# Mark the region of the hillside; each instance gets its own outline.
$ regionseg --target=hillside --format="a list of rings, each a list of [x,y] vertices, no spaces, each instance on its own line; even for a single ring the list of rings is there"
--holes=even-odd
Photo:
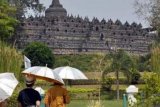
[[[55,55],[55,63],[54,68],[62,66],[69,66],[74,67],[81,70],[81,71],[86,72],[99,72],[100,70],[99,71],[99,66],[98,66],[100,62],[100,60],[105,56],[102,54],[82,54],[84,55],[80,54],[81,55],[77,54],[79,55]]]

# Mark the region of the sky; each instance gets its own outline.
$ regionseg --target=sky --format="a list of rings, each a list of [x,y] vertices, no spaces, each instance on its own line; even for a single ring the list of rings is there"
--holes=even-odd
[[[78,15],[84,18],[86,16],[88,16],[90,20],[94,17],[96,17],[100,20],[104,18],[105,19],[107,20],[112,19],[114,21],[116,21],[118,19],[123,23],[127,21],[130,23],[134,22],[139,23],[141,23],[143,27],[148,27],[147,22],[146,22],[142,19],[137,16],[135,12],[134,4],[134,0],[60,0],[60,2],[67,11],[68,14],[71,15],[76,16]],[[52,0],[41,0],[41,4],[42,3],[48,8],[51,3]]]

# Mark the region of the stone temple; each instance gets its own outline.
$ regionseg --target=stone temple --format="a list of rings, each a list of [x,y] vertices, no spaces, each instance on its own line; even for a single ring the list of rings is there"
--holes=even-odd
[[[79,16],[74,17],[71,15],[67,15],[67,12],[60,3],[59,0],[53,0],[51,5],[50,6],[45,12],[45,16],[24,18],[21,22],[21,23],[16,33],[17,37],[17,47],[20,49],[24,49],[26,45],[32,42],[36,41],[45,43],[47,45],[52,49],[54,54],[69,54],[92,53],[98,53],[96,52],[102,53],[100,52],[105,53],[110,51],[114,51],[118,49],[122,49],[130,53],[137,54],[145,54],[149,52],[149,48],[150,44],[154,41],[155,35],[156,34],[152,33],[150,28],[142,28],[142,25],[134,22],[130,25],[127,21],[123,24],[118,20],[114,22],[111,19],[107,21],[105,19],[101,20],[94,18],[90,21],[87,17],[83,18]]]

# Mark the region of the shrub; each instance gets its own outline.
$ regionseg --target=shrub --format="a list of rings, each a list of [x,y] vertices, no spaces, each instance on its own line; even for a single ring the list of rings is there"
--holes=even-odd
[[[110,91],[113,83],[113,79],[111,78],[105,78],[102,82],[102,89],[108,91]]]
[[[90,79],[86,80],[77,80],[71,81],[71,85],[93,85],[100,84],[100,82],[96,79]]]
[[[69,93],[71,97],[71,99],[76,99],[81,100],[79,99],[84,100],[86,100],[92,98],[90,99],[95,99],[96,96],[95,95],[93,97],[93,94],[95,94],[96,91],[97,93],[97,89],[91,88],[68,88]]]
[[[126,78],[125,77],[121,77],[120,79],[119,77],[119,84],[127,84],[128,82]],[[113,84],[116,84],[116,78],[114,77],[110,78],[113,80]]]
[[[149,106],[153,104],[154,105],[160,104],[160,99],[159,95],[160,91],[160,78],[159,80],[160,75],[159,75],[155,73],[149,73],[151,74],[147,74],[144,76],[145,86],[143,89],[142,93],[144,94],[144,103],[145,107],[151,107]]]
[[[70,93],[83,93],[92,92],[96,91],[96,89],[88,88],[87,89],[83,88],[70,88],[68,89]]]
[[[8,104],[7,107],[18,107],[17,96],[18,98],[18,93],[14,93],[8,100]]]
[[[138,84],[138,82],[141,76],[139,72],[137,70],[135,73],[134,71],[131,75],[131,84]]]
[[[44,44],[39,42],[33,42],[27,46],[24,50],[23,52],[31,61],[32,66],[46,66],[47,63],[47,66],[52,68],[54,64],[54,55],[53,55],[51,50]]]

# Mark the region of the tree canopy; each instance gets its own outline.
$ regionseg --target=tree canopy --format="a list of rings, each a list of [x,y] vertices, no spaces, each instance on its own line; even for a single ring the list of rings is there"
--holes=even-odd
[[[31,61],[31,65],[34,66],[44,66],[48,65],[47,66],[52,68],[54,64],[54,55],[53,55],[51,50],[44,44],[39,42],[33,42],[27,46],[24,50],[23,52],[25,56],[26,55]]]
[[[135,68],[135,65],[133,60],[129,54],[123,50],[119,50],[116,52],[111,54],[112,62],[111,66],[113,71],[119,70],[120,71],[124,71],[124,73],[126,73],[130,71],[128,70],[132,70],[130,69]]]
[[[152,50],[151,55],[151,62],[152,70],[153,72],[151,74],[147,75],[147,74],[144,76],[145,86],[143,89],[143,90],[146,95],[145,97],[146,107],[150,107],[149,105],[150,103],[156,105],[156,104],[160,104],[160,98],[158,94],[160,93],[160,78],[159,80],[160,76],[160,48],[158,45],[156,48],[155,46]]]
[[[32,10],[33,11],[35,15],[39,15],[39,13],[43,12],[45,10],[45,6],[44,8],[43,4],[40,3],[40,0],[8,0],[10,4],[16,7],[17,9],[16,14],[18,19],[22,19],[20,18],[26,15],[25,14],[29,11],[27,10]]]
[[[160,25],[160,19],[159,21],[160,17],[160,1],[158,0],[135,0],[135,4],[136,12],[140,17],[142,17],[148,21],[151,25],[152,26],[156,27],[156,28],[158,27],[159,29]]]
[[[149,22],[149,23],[153,28],[157,30],[158,34],[159,35],[155,37],[157,38],[154,40],[156,40],[154,45],[156,45],[160,43],[160,0],[135,0],[135,6],[136,12],[138,15],[139,16]]]
[[[114,72],[115,72],[117,81],[116,80],[117,88],[117,99],[119,99],[119,73],[120,71],[123,72],[126,77],[127,77],[129,83],[130,82],[131,82],[133,76],[132,75],[133,73],[134,75],[136,71],[137,74],[135,63],[134,65],[134,62],[128,53],[123,50],[115,50],[115,52],[111,52],[110,57],[112,62],[111,63],[110,70]]]
[[[15,27],[18,22],[15,18],[15,16],[16,8],[13,7],[8,4],[7,0],[0,0],[0,40],[4,41],[5,40],[9,38],[11,36],[12,36],[15,30]]]

